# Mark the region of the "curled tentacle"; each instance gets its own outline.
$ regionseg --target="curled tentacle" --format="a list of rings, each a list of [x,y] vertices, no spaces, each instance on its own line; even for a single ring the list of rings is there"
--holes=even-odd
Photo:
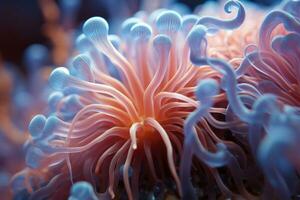
[[[230,0],[229,2],[228,0],[224,6],[224,9],[226,13],[230,13],[232,12],[232,8],[235,7],[238,9],[237,15],[234,19],[228,20],[222,20],[212,17],[203,17],[198,20],[197,24],[200,24],[206,26],[210,28],[219,30],[220,29],[233,29],[237,28],[244,22],[245,18],[245,10],[241,2],[234,0]]]
[[[282,11],[272,11],[267,15],[262,24],[260,29],[259,38],[259,46],[261,51],[265,51],[270,49],[271,47],[270,42],[271,44],[271,35],[273,31],[278,25],[283,24],[286,30],[288,31],[300,33],[300,22],[296,20],[293,16],[286,12]]]
[[[198,158],[209,166],[214,167],[218,166],[222,166],[226,164],[228,159],[225,149],[227,148],[222,144],[217,144],[217,149],[216,153],[211,153],[206,150],[201,143],[196,135],[195,130],[195,126],[198,120],[205,116],[212,105],[212,97],[218,93],[218,88],[217,83],[213,80],[208,79],[199,83],[196,92],[197,99],[198,98],[202,105],[189,115],[185,123],[184,130],[185,138],[183,154],[180,170],[180,175],[182,183],[182,189],[183,199],[196,198],[193,191],[192,186],[189,179],[190,175],[191,161],[192,155],[195,154]]]

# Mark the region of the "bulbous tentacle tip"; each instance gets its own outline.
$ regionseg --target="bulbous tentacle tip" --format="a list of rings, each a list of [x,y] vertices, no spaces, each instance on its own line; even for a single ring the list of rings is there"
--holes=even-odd
[[[150,14],[147,21],[152,25],[155,25],[157,18],[157,17],[163,12],[168,10],[165,8],[159,8],[161,9],[157,9]]]
[[[148,41],[150,38],[152,34],[152,30],[150,26],[148,24],[144,23],[136,23],[136,24],[132,26],[130,30],[130,34],[132,38],[133,39],[137,41]]]
[[[63,67],[59,67],[55,69],[54,69],[50,75],[49,78],[49,83],[50,87],[51,87],[55,90],[56,90],[60,91],[64,89],[67,84],[68,79],[70,75],[69,70],[67,68]]]
[[[162,33],[167,34],[174,33],[178,32],[181,27],[182,21],[181,17],[177,12],[168,10],[166,11],[162,11],[158,16],[156,20],[156,26],[159,32]]]
[[[64,98],[64,106],[61,108],[60,113],[61,115],[62,113],[62,118],[65,120],[72,120],[76,114],[77,112],[78,114],[79,110],[83,108],[83,106],[80,100],[78,95],[74,94],[71,94],[73,95],[69,95],[65,100]]]
[[[219,92],[219,87],[217,82],[213,79],[205,79],[201,81],[200,81],[198,85],[197,86],[195,93],[198,100],[202,101],[206,101],[207,99],[212,97],[218,94]]]
[[[83,24],[82,30],[86,37],[90,39],[93,43],[96,43],[104,39],[105,40],[107,39],[109,28],[109,26],[107,22],[104,18],[100,17],[93,17],[89,19]]]
[[[203,45],[201,45],[206,43],[205,38],[205,37],[207,33],[206,31],[207,29],[205,26],[201,25],[197,25],[192,28],[192,29],[189,33],[187,37],[187,41],[189,46],[191,50],[191,55],[194,56],[201,56],[206,50],[207,49],[203,49]]]
[[[197,15],[187,15],[183,17],[182,20],[182,25],[181,27],[182,29],[186,34],[189,33],[189,32],[197,22],[199,18]]]
[[[93,50],[93,45],[89,39],[83,34],[80,34],[76,39],[75,43],[76,49],[80,51],[81,52],[89,52],[92,48]]]
[[[85,67],[90,68],[91,62],[91,60],[89,56],[84,54],[79,54],[81,55],[76,55],[78,56],[74,57],[72,63],[74,68],[78,69],[84,66]]]
[[[25,158],[26,164],[28,166],[34,169],[39,167],[41,163],[41,161],[45,155],[39,148],[32,146],[30,146],[27,150]]]
[[[61,92],[57,91],[55,92],[54,92],[50,94],[48,99],[48,103],[50,110],[50,111],[55,112],[56,109],[59,102],[64,96],[65,95]]]
[[[81,89],[73,87],[68,87],[64,88],[62,92],[64,96],[66,96],[74,94],[79,94],[83,92]]]
[[[59,120],[57,116],[53,115],[52,115],[47,118],[43,133],[46,136],[48,136],[53,133],[53,132],[57,127],[59,123]]]
[[[39,114],[34,117],[33,118],[29,124],[29,127],[28,127],[30,135],[34,138],[35,138],[41,135],[44,129],[46,122],[46,117],[43,115]]]
[[[166,36],[168,35],[158,34],[160,35],[155,36],[153,40],[153,47],[156,52],[159,56],[166,55],[166,53],[169,53],[172,45],[172,41],[171,41],[170,37]]]
[[[89,56],[84,54],[80,54],[75,57],[72,62],[72,66],[70,72],[70,74],[83,80],[87,81],[94,82],[94,78],[93,73],[91,68],[92,62]]]
[[[83,199],[90,200],[96,200],[98,199],[93,189],[91,184],[87,182],[83,181],[81,181],[74,184],[71,189],[71,193],[69,197],[69,200],[79,200]]]
[[[142,21],[138,18],[132,17],[133,18],[129,18],[124,21],[121,26],[121,34],[122,38],[126,38],[125,39],[129,38],[131,30],[132,27],[136,24]]]

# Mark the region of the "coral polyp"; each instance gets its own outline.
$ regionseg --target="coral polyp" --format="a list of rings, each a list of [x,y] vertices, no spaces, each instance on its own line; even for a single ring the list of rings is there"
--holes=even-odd
[[[287,1],[284,6],[272,11],[263,17],[264,13],[253,9],[247,18],[247,13],[242,3],[235,0],[225,2],[224,13],[213,16],[192,15],[182,16],[173,10],[162,9],[149,14],[143,12],[125,20],[121,26],[120,35],[110,34],[109,25],[103,17],[91,17],[82,26],[82,32],[76,39],[76,50],[67,67],[59,67],[53,70],[49,77],[49,85],[55,91],[49,95],[47,112],[34,116],[29,125],[30,137],[25,144],[27,168],[15,175],[12,181],[13,190],[16,196],[23,195],[31,199],[76,199],[163,199],[168,197],[186,199],[224,199],[228,198],[243,199],[277,198],[287,199],[299,193],[299,157],[297,153],[298,134],[300,121],[299,112],[299,50],[300,40],[299,1]],[[253,20],[253,16],[257,17],[257,21]]]

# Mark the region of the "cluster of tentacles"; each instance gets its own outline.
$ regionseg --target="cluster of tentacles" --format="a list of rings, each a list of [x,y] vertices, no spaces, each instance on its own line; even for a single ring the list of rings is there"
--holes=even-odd
[[[254,38],[248,46],[237,53],[244,57],[235,59],[229,48],[227,56],[218,56],[224,49],[217,51],[210,51],[214,38],[219,39],[218,33],[239,28],[244,22],[246,13],[240,1],[227,1],[224,8],[228,14],[236,8],[236,15],[235,19],[223,20],[212,17],[191,15],[184,17],[173,11],[163,10],[155,12],[145,19],[129,18],[122,25],[121,37],[108,34],[108,23],[102,17],[92,17],[83,24],[83,34],[78,37],[76,44],[79,54],[73,59],[70,68],[61,67],[53,70],[49,78],[49,85],[57,91],[49,96],[49,113],[35,116],[29,126],[31,137],[26,144],[26,162],[28,167],[16,175],[12,183],[15,194],[27,196],[32,199],[65,198],[71,193],[70,199],[118,199],[124,196],[133,199],[148,197],[155,198],[163,198],[165,190],[182,199],[213,198],[239,198],[252,199],[266,197],[286,199],[299,193],[299,176],[300,159],[296,149],[300,138],[296,132],[300,130],[299,95],[299,70],[300,40],[299,1],[289,1],[281,8],[268,14],[261,24],[257,44]]]

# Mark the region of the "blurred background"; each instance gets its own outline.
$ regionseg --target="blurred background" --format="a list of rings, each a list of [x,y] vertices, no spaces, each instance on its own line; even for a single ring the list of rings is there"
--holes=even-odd
[[[12,62],[22,67],[22,71],[26,71],[22,63],[23,53],[26,47],[33,43],[41,43],[50,47],[51,43],[45,35],[43,31],[43,25],[45,22],[39,1],[37,0],[0,0],[0,25],[1,29],[0,34],[0,56],[7,61]],[[114,11],[120,15],[120,6],[117,7],[111,6],[108,0],[85,0],[82,1],[76,17],[74,26],[79,27],[82,21],[92,16],[99,15],[107,19],[111,19]],[[143,2],[140,0],[120,0],[120,2],[125,2],[133,14],[142,7]],[[193,10],[198,5],[206,1],[204,0],[180,0],[176,2],[184,3],[189,9]],[[269,6],[279,1],[280,0],[254,0],[252,1],[265,6]],[[128,11],[125,15],[123,9],[124,18],[126,14],[130,14]],[[59,4],[59,0],[54,1]],[[68,0],[71,1],[78,1],[76,0]],[[114,3],[114,0],[110,1]]]

